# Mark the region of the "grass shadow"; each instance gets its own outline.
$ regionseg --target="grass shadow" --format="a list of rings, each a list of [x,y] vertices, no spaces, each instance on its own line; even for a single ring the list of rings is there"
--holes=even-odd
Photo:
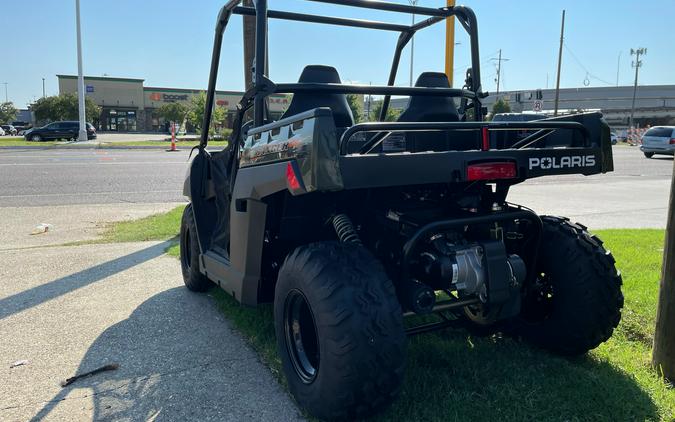
[[[373,419],[382,421],[403,420],[445,421],[451,420],[550,421],[605,420],[659,420],[659,410],[645,390],[629,375],[611,363],[591,355],[571,359],[556,356],[515,339],[498,335],[487,337],[474,337],[464,329],[449,329],[409,338],[406,377],[401,394],[392,406]],[[258,309],[244,308],[222,291],[216,289],[214,296],[221,310],[257,351],[281,381],[285,384],[276,347],[271,305],[265,305]]]
[[[571,359],[555,356],[514,339],[497,335],[489,337],[472,337],[467,331],[458,329],[441,331],[412,338],[409,342],[407,373],[401,396],[378,420],[411,419],[430,421],[465,420],[530,420],[543,421],[608,420],[659,420],[658,409],[649,396],[631,376],[608,362],[589,355]]]

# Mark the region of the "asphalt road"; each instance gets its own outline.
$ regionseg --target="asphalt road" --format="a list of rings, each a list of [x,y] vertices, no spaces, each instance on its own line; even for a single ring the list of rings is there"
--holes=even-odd
[[[657,156],[647,160],[637,148],[629,147],[614,147],[615,171],[604,175],[584,176],[576,175],[556,177],[545,177],[529,180],[512,188],[509,197],[510,201],[530,207],[539,213],[566,216],[593,229],[614,228],[665,228],[670,185],[673,168],[673,157]]]
[[[182,186],[188,163],[189,150],[169,153],[162,150],[107,150],[103,149],[71,150],[0,150],[0,206],[33,206],[79,204],[119,203],[123,202],[140,203],[178,202],[186,200],[182,195]]]
[[[188,150],[170,153],[159,150],[93,150],[0,150],[0,206],[28,206],[113,203],[152,203],[184,201],[181,190],[188,162]],[[663,227],[673,161],[670,157],[645,158],[635,147],[614,147],[615,171],[609,174],[588,177],[580,176],[546,177],[530,180],[513,188],[510,200],[533,208],[538,212],[570,216],[595,228],[612,227]]]

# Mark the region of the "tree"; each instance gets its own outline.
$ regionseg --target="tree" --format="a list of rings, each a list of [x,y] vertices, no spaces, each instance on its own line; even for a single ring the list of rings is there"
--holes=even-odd
[[[30,109],[35,113],[35,117],[38,122],[45,122],[63,120],[79,120],[79,108],[77,95],[73,92],[56,96],[44,97],[39,99],[34,103],[30,105]],[[90,97],[85,97],[85,109],[86,121],[91,122],[99,119],[101,110]]]
[[[369,117],[371,121],[379,121],[379,118],[382,108],[383,101],[379,101],[374,104],[371,110],[371,113]],[[385,121],[391,122],[392,121],[396,121],[401,114],[401,110],[396,110],[391,108],[391,105],[387,110]]]
[[[493,116],[499,113],[510,113],[511,111],[510,104],[506,101],[501,98],[500,98],[492,105],[491,116]]]
[[[363,121],[363,104],[362,97],[358,95],[354,94],[347,94],[347,101],[351,110],[355,123],[359,123]]]
[[[157,114],[162,117],[166,120],[171,122],[182,123],[188,113],[188,108],[181,103],[177,102],[170,102],[163,105],[157,109]]]
[[[192,97],[187,114],[188,121],[198,130],[202,129],[204,114],[206,107],[206,93],[202,91],[197,95]],[[224,126],[227,115],[227,109],[223,106],[216,105],[213,110],[211,118],[210,127],[211,130],[215,131],[216,127],[220,126]]]
[[[9,123],[15,120],[18,113],[18,110],[14,106],[12,102],[5,102],[0,105],[0,122]]]

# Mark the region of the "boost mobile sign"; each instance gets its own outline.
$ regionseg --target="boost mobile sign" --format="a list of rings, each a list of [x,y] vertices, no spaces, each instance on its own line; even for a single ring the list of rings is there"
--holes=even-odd
[[[184,101],[188,100],[188,94],[180,94],[152,93],[149,97],[151,101],[158,101],[169,102]]]

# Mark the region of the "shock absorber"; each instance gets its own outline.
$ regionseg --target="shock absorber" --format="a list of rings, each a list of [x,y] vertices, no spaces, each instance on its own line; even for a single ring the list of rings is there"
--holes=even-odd
[[[351,220],[346,214],[336,214],[332,219],[332,223],[336,232],[338,239],[342,242],[346,243],[350,243],[361,244],[362,243],[358,234],[355,229]]]

